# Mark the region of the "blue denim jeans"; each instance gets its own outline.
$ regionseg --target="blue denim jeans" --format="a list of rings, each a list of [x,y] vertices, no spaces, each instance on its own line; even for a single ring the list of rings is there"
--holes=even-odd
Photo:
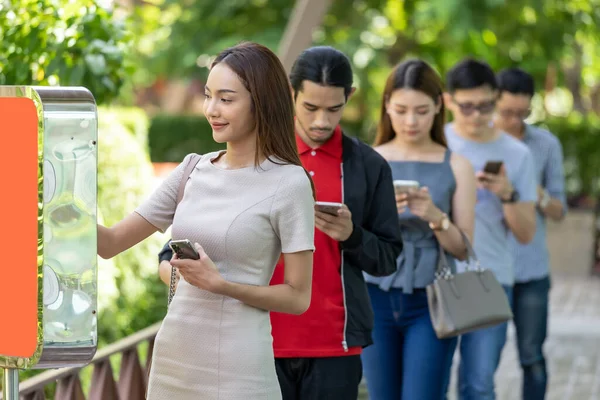
[[[362,356],[363,368],[370,400],[441,400],[446,399],[452,361],[457,342],[456,338],[440,340],[436,337],[430,318],[426,294],[424,290],[417,290],[412,294],[403,294],[400,289],[392,289],[388,292],[382,291],[377,285],[367,284],[375,318],[373,336],[374,344],[364,349]]]
[[[508,323],[504,323],[468,333],[461,336],[459,348],[460,350],[460,359],[458,383],[458,398],[461,400],[495,400],[494,380],[494,376],[500,361],[502,351],[506,341]],[[504,288],[510,303],[512,300],[512,288],[505,286]]]
[[[526,400],[544,400],[547,386],[547,373],[545,360],[543,352],[543,345],[547,335],[547,328],[549,299],[550,279],[547,277],[539,280],[515,284],[513,291],[513,304],[514,322],[516,330],[517,344],[520,362],[523,372],[522,398]]]

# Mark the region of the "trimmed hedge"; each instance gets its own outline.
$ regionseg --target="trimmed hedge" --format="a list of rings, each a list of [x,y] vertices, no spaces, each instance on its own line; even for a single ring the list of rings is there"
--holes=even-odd
[[[590,114],[585,116],[575,112],[564,118],[549,118],[538,125],[549,130],[559,138],[563,147],[565,166],[567,193],[574,195],[584,194],[591,195],[596,195],[600,193],[600,117]]]
[[[549,118],[539,124],[558,136],[563,146],[565,157],[565,168],[567,179],[567,193],[572,194],[600,194],[600,117],[592,115],[583,116],[577,113],[572,113],[568,118]],[[214,143],[211,127],[203,116],[191,115],[157,115],[151,121],[148,140],[152,162],[179,162],[190,152],[204,153],[224,149],[226,145]],[[350,135],[357,135],[368,143],[372,142],[373,132],[362,132],[362,124],[345,120],[342,124],[346,133]]]
[[[214,142],[210,125],[203,116],[195,115],[177,115],[159,114],[152,118],[148,134],[148,141],[150,157],[152,162],[181,162],[185,156],[191,152],[196,152],[201,154],[224,149],[225,145]],[[342,122],[345,133],[353,136],[357,135],[362,139],[370,143],[373,135],[359,135],[362,122]]]
[[[192,115],[158,115],[152,118],[148,134],[148,141],[150,152],[150,157],[152,162],[181,162],[186,155],[192,152],[200,153],[201,154],[224,149],[226,145],[216,143],[213,139],[211,126],[204,117]]]

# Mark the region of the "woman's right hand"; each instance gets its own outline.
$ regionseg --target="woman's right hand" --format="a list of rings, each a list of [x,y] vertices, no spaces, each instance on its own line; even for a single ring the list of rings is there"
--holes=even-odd
[[[396,202],[399,214],[404,212],[408,209],[414,215],[429,223],[436,223],[441,220],[443,215],[442,211],[437,208],[433,202],[427,187],[422,187],[417,190],[412,189],[405,193],[396,195]]]

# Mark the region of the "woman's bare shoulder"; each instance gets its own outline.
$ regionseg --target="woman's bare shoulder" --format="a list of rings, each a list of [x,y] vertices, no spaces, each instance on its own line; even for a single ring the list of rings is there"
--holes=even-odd
[[[381,145],[375,146],[373,148],[376,152],[380,154],[384,159],[388,160],[392,158],[392,149],[390,143],[386,143]]]
[[[470,161],[465,157],[453,151],[450,158],[450,164],[453,171],[456,175],[460,174],[461,175],[474,175],[474,169]]]

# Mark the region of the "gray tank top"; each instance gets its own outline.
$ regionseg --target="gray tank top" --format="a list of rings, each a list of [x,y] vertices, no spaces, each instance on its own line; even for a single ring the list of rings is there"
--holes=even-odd
[[[433,281],[439,257],[439,245],[436,237],[428,223],[407,210],[399,216],[403,242],[403,250],[397,260],[398,270],[393,274],[386,277],[375,277],[365,274],[365,279],[368,283],[377,284],[382,290],[387,291],[391,288],[401,288],[404,293],[412,293],[414,288],[424,288]],[[446,150],[442,163],[415,161],[390,161],[393,179],[404,180],[415,180],[419,182],[421,187],[427,186],[434,203],[439,209],[450,216],[451,212],[452,199],[456,188],[456,181],[450,165],[450,150]],[[453,271],[455,270],[455,259],[447,253],[448,262]]]

